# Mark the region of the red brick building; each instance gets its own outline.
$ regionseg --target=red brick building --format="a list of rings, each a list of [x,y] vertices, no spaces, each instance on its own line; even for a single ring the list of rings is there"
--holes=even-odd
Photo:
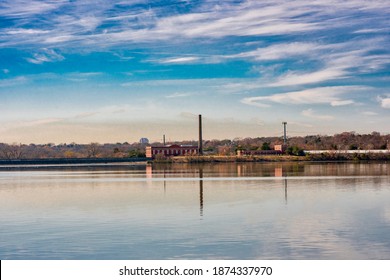
[[[146,147],[146,157],[151,158],[155,158],[158,154],[168,157],[173,156],[177,156],[194,155],[198,154],[198,147],[196,146],[175,145],[169,145],[167,146],[150,146]]]

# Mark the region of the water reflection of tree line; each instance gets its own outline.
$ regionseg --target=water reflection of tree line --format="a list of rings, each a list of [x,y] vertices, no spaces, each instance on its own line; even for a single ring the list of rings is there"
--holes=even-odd
[[[342,163],[338,164],[332,163],[331,164],[317,163],[297,164],[293,163],[287,164],[283,163],[261,164],[243,164],[218,164],[214,165],[210,164],[186,165],[168,165],[158,166],[154,169],[155,165],[148,165],[146,171],[148,179],[154,175],[163,176],[164,180],[164,191],[168,181],[164,179],[171,176],[167,174],[173,175],[177,178],[199,178],[199,201],[200,215],[203,216],[205,204],[204,191],[204,178],[233,177],[255,177],[282,178],[280,186],[284,188],[284,198],[286,205],[288,202],[288,177],[301,176],[317,176],[320,181],[320,177],[335,177],[333,181],[338,189],[352,186],[356,188],[365,176],[373,177],[371,180],[376,188],[380,188],[381,183],[383,182],[383,178],[375,178],[376,174],[388,176],[389,171],[388,164],[366,164]]]
[[[193,177],[198,175],[200,167],[203,171],[204,177],[226,177],[227,175],[241,177],[271,177],[275,176],[275,169],[282,168],[285,176],[359,176],[366,175],[371,176],[390,175],[390,168],[388,168],[388,163],[376,163],[374,164],[342,162],[338,163],[293,162],[277,163],[269,163],[263,162],[261,163],[219,163],[215,164],[211,163],[193,164],[153,164],[153,171],[156,175],[162,170],[168,173],[172,173],[176,176],[180,174],[180,177]]]
[[[163,172],[170,174],[174,174],[179,177],[194,177],[198,175],[201,168],[203,171],[204,177],[224,177],[228,176],[239,177],[271,177],[275,176],[275,168],[282,168],[287,173],[297,175],[304,172],[304,166],[295,164],[289,164],[261,163],[224,163],[212,164],[205,163],[207,164],[174,164],[170,165],[162,164],[153,164],[153,173],[156,174]]]

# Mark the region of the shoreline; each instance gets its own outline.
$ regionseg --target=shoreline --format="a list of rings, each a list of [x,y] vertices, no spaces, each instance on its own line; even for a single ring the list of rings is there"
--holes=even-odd
[[[214,155],[192,156],[181,156],[153,159],[144,157],[132,158],[57,158],[35,159],[22,159],[0,160],[0,166],[16,166],[45,166],[49,165],[54,166],[94,166],[133,165],[156,163],[168,163],[172,164],[177,163],[223,163],[256,162],[357,162],[362,161],[366,162],[373,161],[390,161],[390,153],[376,154],[361,154],[357,153],[351,154],[329,153],[321,154],[307,154],[303,156],[287,155],[262,155],[240,156],[224,156]]]
[[[124,165],[122,164],[131,163],[135,164],[138,163],[145,163],[151,159],[147,158],[45,158],[41,159],[18,159],[4,160],[0,160],[0,166],[19,166],[34,165],[38,166],[51,165],[63,165],[67,166],[74,165],[85,165],[83,166],[92,165],[119,164]]]

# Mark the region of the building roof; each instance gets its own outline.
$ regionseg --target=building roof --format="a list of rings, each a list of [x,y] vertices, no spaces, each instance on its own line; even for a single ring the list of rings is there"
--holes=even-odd
[[[152,148],[165,149],[182,148],[198,148],[197,146],[185,145],[181,145],[173,144],[173,145],[157,146],[148,146]]]

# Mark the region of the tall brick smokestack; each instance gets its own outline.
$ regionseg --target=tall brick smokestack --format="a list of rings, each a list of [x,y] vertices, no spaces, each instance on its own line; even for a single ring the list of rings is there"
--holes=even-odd
[[[286,145],[287,143],[286,128],[287,122],[282,122],[284,128],[283,139],[283,144]]]
[[[203,155],[202,137],[202,117],[203,116],[199,115],[199,136],[198,149],[199,155]]]

